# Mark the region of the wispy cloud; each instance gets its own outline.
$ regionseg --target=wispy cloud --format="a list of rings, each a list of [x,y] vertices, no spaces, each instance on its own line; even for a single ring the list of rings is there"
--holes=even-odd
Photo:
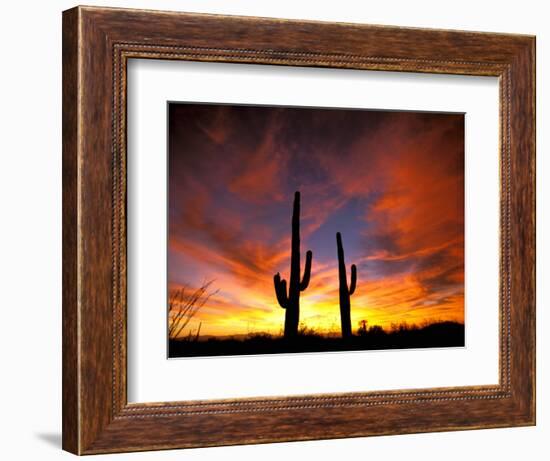
[[[313,327],[329,329],[338,321],[338,290],[335,231],[343,232],[347,265],[357,264],[360,282],[352,299],[352,320],[355,324],[364,318],[383,325],[404,320],[419,322],[427,318],[463,320],[464,238],[464,128],[462,115],[401,112],[353,111],[179,104],[170,106],[169,239],[169,278],[172,285],[198,285],[206,279],[214,279],[218,292],[197,315],[205,334],[230,334],[256,330],[279,331],[284,314],[274,298],[272,276],[278,271],[288,278],[290,250],[290,217],[294,190],[302,191],[302,257],[309,248],[313,251],[312,281],[301,297],[302,319]]]

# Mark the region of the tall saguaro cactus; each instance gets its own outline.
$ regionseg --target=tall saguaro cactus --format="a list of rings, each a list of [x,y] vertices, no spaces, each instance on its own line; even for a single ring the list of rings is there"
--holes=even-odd
[[[292,222],[291,255],[290,279],[287,294],[287,283],[285,279],[281,279],[279,272],[274,277],[274,285],[277,299],[281,307],[285,309],[285,317],[284,334],[285,338],[291,338],[297,336],[299,321],[299,310],[300,292],[305,290],[308,286],[310,280],[312,257],[312,252],[307,250],[304,272],[302,279],[300,280],[301,267],[300,246],[300,193],[298,190],[295,194],[293,207]]]
[[[351,312],[350,296],[355,292],[357,276],[357,271],[354,263],[351,267],[351,279],[349,287],[348,287],[345,261],[341,235],[338,231],[336,235],[337,243],[338,262],[339,272],[339,296],[340,304],[341,324],[342,338],[348,338],[352,336],[351,317]]]

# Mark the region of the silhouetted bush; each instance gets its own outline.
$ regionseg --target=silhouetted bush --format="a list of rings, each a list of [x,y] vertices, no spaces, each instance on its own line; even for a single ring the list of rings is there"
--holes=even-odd
[[[169,357],[178,357],[266,354],[365,350],[398,349],[440,347],[464,347],[464,324],[450,321],[437,322],[420,326],[403,323],[395,325],[387,331],[378,325],[369,326],[365,320],[364,325],[360,324],[357,334],[345,339],[338,336],[324,335],[311,328],[301,325],[298,336],[291,338],[262,332],[247,335],[243,337],[212,337],[196,341],[185,338],[169,341]]]
[[[217,292],[212,293],[208,293],[208,290],[214,281],[210,281],[205,283],[197,289],[191,292],[184,286],[178,289],[174,290],[170,293],[168,311],[168,335],[170,340],[175,340],[180,339],[186,328],[191,320],[202,306],[207,302],[209,298]],[[196,332],[189,330],[185,338],[186,341],[198,341],[202,323],[200,323]]]

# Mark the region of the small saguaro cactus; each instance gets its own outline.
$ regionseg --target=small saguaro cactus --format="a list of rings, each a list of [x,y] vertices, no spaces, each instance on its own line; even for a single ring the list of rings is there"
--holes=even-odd
[[[340,307],[342,338],[347,338],[352,337],[350,296],[356,291],[357,271],[354,263],[351,267],[351,280],[348,288],[346,269],[342,240],[340,232],[337,232],[336,236],[337,242],[337,246],[339,274],[339,293]]]
[[[279,273],[275,274],[274,279],[274,284],[277,300],[281,307],[285,309],[284,337],[289,339],[298,335],[300,292],[305,290],[309,284],[311,272],[312,255],[312,251],[307,251],[304,272],[302,279],[300,280],[301,267],[300,246],[300,192],[296,191],[294,199],[292,219],[291,258],[290,278],[287,294],[287,284],[286,280],[282,279]]]

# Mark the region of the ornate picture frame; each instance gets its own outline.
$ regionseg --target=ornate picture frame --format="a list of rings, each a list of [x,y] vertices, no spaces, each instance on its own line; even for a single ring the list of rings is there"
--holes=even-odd
[[[535,425],[535,40],[533,36],[316,22],[88,7],[76,7],[63,13],[63,449],[78,454],[88,454],[300,440]],[[131,59],[175,60],[463,75],[490,76],[499,78],[500,110],[500,254],[499,381],[497,385],[248,398],[146,403],[128,403],[127,395],[126,208],[127,62]]]

